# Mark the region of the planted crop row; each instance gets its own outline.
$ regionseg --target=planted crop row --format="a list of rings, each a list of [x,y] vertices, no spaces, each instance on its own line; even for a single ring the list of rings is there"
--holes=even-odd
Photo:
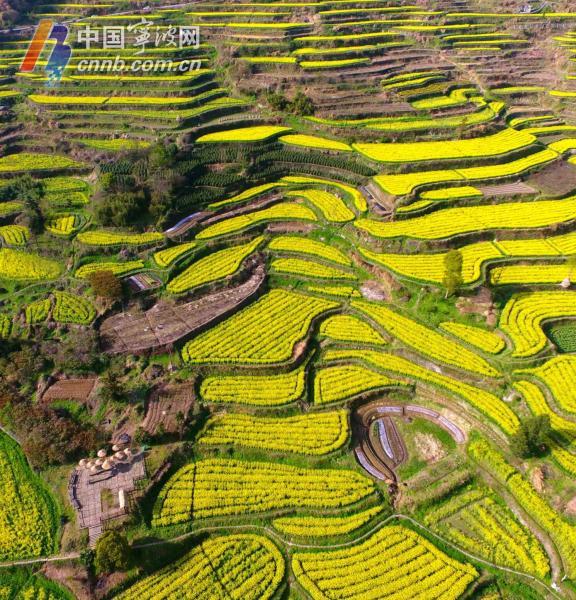
[[[316,372],[314,380],[314,404],[327,404],[342,401],[364,393],[384,388],[398,386],[399,382],[364,367],[356,365],[338,365],[320,369]]]
[[[460,547],[483,557],[491,562],[542,578],[546,577],[550,570],[547,557],[539,542],[530,531],[521,525],[510,510],[502,503],[496,501],[490,492],[478,490],[470,490],[455,496],[426,515],[425,524],[431,526]]]
[[[376,368],[410,380],[414,379],[446,390],[462,398],[497,424],[505,433],[512,434],[517,430],[519,423],[517,416],[504,402],[493,394],[487,391],[426,368],[402,357],[387,353],[368,350],[360,350],[349,349],[345,350],[327,350],[324,355],[325,361],[336,360],[353,360],[364,361]]]
[[[22,210],[23,206],[22,202],[14,201],[9,201],[5,202],[0,202],[0,218]]]
[[[386,341],[371,325],[352,315],[335,315],[326,319],[322,324],[319,333],[334,340],[364,344],[369,344],[384,345]]]
[[[566,264],[524,264],[522,265],[510,265],[498,266],[491,270],[490,275],[490,283],[495,286],[502,285],[521,285],[554,284],[558,285],[565,280],[569,280],[574,268]]]
[[[216,375],[205,378],[201,384],[200,393],[203,399],[208,402],[225,402],[258,406],[276,406],[291,403],[301,398],[304,392],[306,374],[305,367],[303,366],[295,370],[275,375]]]
[[[264,364],[284,362],[291,358],[295,344],[304,338],[309,329],[313,319],[328,310],[337,307],[337,303],[281,289],[274,289],[256,302],[208,331],[199,335],[184,346],[182,353],[184,361],[193,364],[201,363]]]
[[[400,526],[389,526],[383,528],[361,543],[341,550],[310,553],[299,552],[293,555],[292,567],[295,577],[313,600],[336,600],[344,598],[370,600],[421,598],[441,598],[447,600],[456,600],[479,575],[475,568],[470,565],[461,563],[449,557],[427,540],[411,530]]]
[[[337,69],[345,67],[364,65],[370,64],[370,58],[351,58],[349,59],[343,59],[327,61],[300,61],[299,66],[305,69]]]
[[[356,209],[361,212],[365,212],[368,209],[366,200],[360,191],[353,187],[336,181],[312,177],[298,176],[285,176],[281,181],[286,183],[307,184],[315,184],[330,187],[334,187],[343,192],[346,197],[350,197]]]
[[[508,240],[493,242],[484,241],[465,245],[459,248],[463,258],[462,271],[463,284],[475,283],[482,277],[484,264],[497,259],[514,257],[521,258],[558,257],[563,255],[576,254],[576,235],[573,231],[566,234],[551,236],[547,238]],[[421,281],[442,284],[445,273],[445,252],[440,252],[421,254],[376,253],[360,246],[359,251],[364,257],[370,261],[387,268],[401,276]],[[564,277],[571,275],[569,268],[565,267]]]
[[[454,335],[486,352],[493,354],[497,354],[505,348],[505,343],[502,337],[494,332],[482,329],[478,327],[468,325],[454,322],[444,322],[440,324],[440,328]]]
[[[194,519],[252,514],[286,509],[307,508],[315,509],[343,507],[352,504],[373,493],[375,488],[372,482],[363,476],[349,470],[321,469],[308,469],[271,463],[217,459],[206,459],[183,467],[169,480],[159,495],[153,518],[153,525],[161,526],[184,522]]]
[[[449,208],[418,217],[388,222],[365,219],[360,219],[354,223],[356,227],[376,237],[385,239],[406,237],[417,239],[443,239],[479,231],[514,229],[535,229],[573,220],[576,213],[576,197],[559,200],[546,200],[527,203],[520,202],[499,204],[488,206],[474,206]]]
[[[157,252],[153,255],[153,259],[159,267],[164,268],[170,267],[173,264],[180,258],[188,254],[191,250],[195,248],[197,244],[194,242],[187,242]]]
[[[540,366],[532,369],[526,369],[517,371],[518,373],[534,375],[547,386],[559,407],[563,410],[576,414],[576,356],[572,355],[561,355],[551,358]]]
[[[128,233],[113,231],[96,230],[81,233],[77,236],[77,240],[81,243],[88,245],[99,246],[116,246],[125,245],[130,246],[147,245],[162,241],[164,238],[163,234],[158,232],[136,233]]]
[[[531,412],[536,416],[548,415],[552,429],[552,434],[549,436],[548,441],[552,458],[564,469],[572,476],[576,475],[576,456],[572,452],[571,446],[576,438],[576,424],[561,416],[556,413],[551,409],[543,392],[538,386],[531,382],[527,381],[517,381],[514,386],[522,395]]]
[[[342,199],[335,195],[322,190],[312,189],[306,190],[291,190],[285,194],[290,197],[303,197],[320,210],[326,220],[337,223],[343,223],[353,220],[355,216],[353,212],[347,207]]]
[[[367,523],[375,516],[383,511],[383,506],[377,506],[348,516],[340,517],[301,517],[297,516],[274,519],[272,523],[277,530],[290,536],[309,537],[321,537],[343,535],[351,533],[355,531]]]
[[[61,274],[62,268],[60,264],[52,260],[44,258],[32,253],[6,248],[0,248],[0,278],[17,281],[35,281],[55,279]]]
[[[309,285],[305,288],[309,291],[324,295],[328,295],[345,298],[354,298],[361,297],[361,293],[354,287],[345,285]]]
[[[0,560],[7,560],[43,556],[51,554],[55,547],[55,539],[57,528],[56,506],[38,478],[30,468],[21,450],[16,443],[0,431],[0,492],[3,502],[3,509],[0,513]]]
[[[361,127],[369,129],[391,132],[418,131],[426,131],[444,129],[452,129],[484,123],[495,119],[505,106],[503,102],[492,102],[475,112],[463,115],[459,115],[430,118],[431,117],[379,117],[359,119],[326,119],[315,117],[308,117],[309,120],[331,126],[344,127]]]
[[[55,321],[62,323],[88,325],[96,318],[96,310],[90,301],[83,297],[60,291],[54,291],[53,293],[55,300],[52,316]]]
[[[220,131],[204,135],[196,140],[197,143],[220,142],[251,142],[267,140],[282,133],[286,133],[291,130],[289,127],[273,126],[254,126],[249,127]]]
[[[56,177],[49,177],[42,180],[45,186],[45,190],[47,194],[67,192],[85,192],[89,189],[87,183],[80,179],[63,176]]]
[[[513,341],[514,349],[513,356],[520,357],[533,356],[546,347],[548,340],[542,328],[543,323],[548,319],[557,319],[576,315],[576,307],[574,295],[571,291],[548,291],[544,292],[533,292],[514,294],[506,304],[500,317],[499,326]]]
[[[44,170],[55,170],[67,168],[75,168],[82,167],[83,165],[69,158],[63,156],[51,154],[39,154],[21,153],[8,155],[0,158],[0,173],[6,172],[7,173],[24,171],[24,172]]]
[[[351,266],[351,261],[345,254],[336,248],[325,243],[310,239],[305,237],[291,236],[286,235],[273,238],[268,245],[269,249],[282,252],[287,252],[307,254],[322,259],[346,266]]]
[[[316,136],[299,134],[289,134],[279,138],[279,141],[286,144],[318,149],[336,151],[352,151],[352,148],[348,144],[325,138]]]
[[[243,261],[261,245],[264,238],[258,237],[243,245],[229,247],[211,254],[196,261],[169,282],[166,289],[170,292],[176,294],[185,292],[195,287],[209,283],[232,275],[237,272]]]
[[[346,442],[349,434],[347,411],[313,413],[291,417],[279,418],[261,417],[242,414],[221,414],[213,416],[208,422],[198,441],[202,444],[215,445],[234,444],[274,451],[298,453],[309,455],[323,455],[338,449]]]
[[[550,536],[561,556],[567,577],[571,579],[576,575],[576,529],[562,518],[518,471],[508,463],[503,455],[482,438],[478,438],[469,443],[468,450],[471,457],[498,478],[500,482],[513,497],[516,501],[529,515]]]
[[[17,225],[0,226],[0,237],[4,242],[6,244],[10,246],[25,246],[29,238],[29,230],[25,226]]]
[[[289,274],[298,276],[331,280],[357,280],[356,276],[351,273],[332,266],[326,265],[322,263],[300,258],[276,258],[271,263],[271,267],[275,272]]]
[[[545,164],[558,158],[558,153],[548,148],[519,159],[495,165],[460,168],[456,170],[451,169],[416,172],[403,174],[379,175],[373,179],[388,193],[399,196],[411,193],[417,188],[426,184],[490,180],[506,177],[515,177],[531,169]]]
[[[25,315],[26,323],[32,325],[46,321],[49,315],[52,305],[51,297],[40,299],[28,304],[25,309]]]
[[[84,139],[78,140],[82,145],[99,150],[106,151],[134,151],[146,149],[151,145],[151,142],[140,140],[120,138],[115,139]]]
[[[195,237],[198,239],[205,239],[237,232],[246,228],[270,221],[280,220],[285,221],[317,221],[315,214],[308,207],[294,203],[281,203],[271,207],[250,213],[228,218],[208,226]]]
[[[472,186],[454,186],[456,187],[451,187],[423,192],[420,197],[425,200],[440,201],[467,198],[478,198],[483,196],[483,192]]]
[[[165,110],[123,108],[119,110],[115,109],[108,109],[104,110],[96,109],[73,110],[65,109],[52,110],[53,114],[73,117],[78,116],[82,117],[91,116],[96,117],[100,120],[106,120],[119,121],[116,117],[136,119],[147,119],[172,122],[179,124],[211,112],[214,113],[221,112],[226,108],[242,106],[246,103],[243,100],[231,98],[219,98],[197,107],[189,108]]]
[[[226,598],[230,600],[268,600],[274,595],[284,576],[285,564],[281,553],[267,537],[252,535],[232,535],[207,539],[181,558],[140,581],[117,596],[117,600],[167,600],[181,596],[185,590],[193,591],[193,597],[197,600],[210,600],[216,598]]]
[[[123,276],[134,271],[144,268],[144,262],[141,260],[132,260],[134,261],[116,262],[110,262],[106,261],[102,262],[94,262],[85,264],[79,267],[75,272],[76,277],[84,279],[89,277],[92,274],[99,271],[109,271],[113,273],[117,276]]]
[[[425,254],[376,253],[360,246],[359,251],[363,257],[376,264],[386,267],[398,275],[424,282],[442,284],[446,273],[445,262],[446,252],[441,252]],[[462,256],[462,279],[464,284],[472,283],[478,280],[482,275],[483,262],[503,256],[492,242],[481,242],[464,246],[460,249]]]
[[[417,352],[429,358],[478,374],[498,377],[499,373],[480,356],[456,342],[433,330],[380,304],[376,304],[360,300],[352,300],[351,305],[369,316],[389,333]]]
[[[209,208],[219,208],[219,207],[237,203],[250,199],[270,191],[278,187],[283,187],[287,184],[279,183],[270,183],[264,184],[250,188],[230,198],[210,204]]]
[[[49,219],[46,223],[46,230],[55,235],[68,236],[74,233],[78,226],[78,220],[76,215],[71,214],[69,215],[56,216]]]
[[[483,137],[462,140],[434,141],[399,143],[358,143],[353,145],[354,149],[373,160],[390,163],[411,163],[421,161],[434,161],[452,159],[486,158],[501,155],[527,147],[537,141],[534,136],[523,131],[507,128],[495,134]]]
[[[436,110],[446,108],[451,108],[464,105],[473,102],[480,105],[485,103],[483,99],[475,94],[477,89],[473,87],[466,87],[453,90],[446,94],[432,96],[411,101],[412,106],[418,110]],[[504,130],[501,133],[508,131]]]
[[[8,315],[0,313],[0,339],[8,339],[12,332],[12,319]]]

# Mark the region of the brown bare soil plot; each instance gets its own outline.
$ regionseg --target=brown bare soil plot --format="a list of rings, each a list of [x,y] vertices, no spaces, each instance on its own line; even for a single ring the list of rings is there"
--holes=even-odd
[[[558,196],[562,196],[573,192],[576,188],[576,167],[566,162],[560,161],[556,161],[530,177],[527,181],[528,184],[537,188],[545,195]]]
[[[538,194],[538,191],[532,187],[520,181],[512,183],[478,186],[478,189],[486,196],[512,196],[530,194]]]
[[[249,279],[240,285],[207,295],[186,304],[174,305],[160,302],[146,312],[125,312],[108,318],[101,324],[100,333],[104,347],[108,352],[115,353],[126,352],[135,353],[147,350],[165,348],[221,317],[237,309],[259,290],[265,279],[265,270],[263,265],[258,265]]]
[[[162,424],[164,431],[169,433],[173,433],[178,431],[180,427],[177,416],[180,412],[185,418],[192,406],[194,401],[193,383],[166,385],[158,388],[154,390],[149,398],[147,412],[141,426],[146,431],[152,435],[156,433],[160,424]]]
[[[90,396],[97,382],[97,378],[87,378],[83,379],[61,379],[57,381],[44,392],[42,399],[45,403],[59,400],[76,400],[81,402],[87,404]]]

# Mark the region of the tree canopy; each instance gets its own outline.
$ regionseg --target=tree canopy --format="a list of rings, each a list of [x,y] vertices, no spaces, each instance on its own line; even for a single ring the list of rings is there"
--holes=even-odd
[[[522,458],[527,458],[541,455],[546,451],[548,438],[551,428],[549,415],[541,415],[527,418],[521,423],[517,433],[512,436],[511,441],[511,448],[516,455]]]
[[[115,530],[108,530],[103,533],[96,543],[94,565],[97,573],[110,573],[116,571],[126,571],[132,566],[132,551],[127,539],[124,535]]]
[[[116,300],[117,299],[121,299],[123,295],[123,289],[121,280],[110,270],[99,270],[93,272],[88,275],[88,279],[95,294],[100,297]]]

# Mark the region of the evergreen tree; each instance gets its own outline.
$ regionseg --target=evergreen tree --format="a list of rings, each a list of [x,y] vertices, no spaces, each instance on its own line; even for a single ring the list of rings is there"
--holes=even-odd
[[[522,422],[517,432],[511,437],[511,450],[518,456],[522,458],[527,458],[541,455],[546,451],[548,438],[551,428],[549,415],[541,415],[529,418]]]

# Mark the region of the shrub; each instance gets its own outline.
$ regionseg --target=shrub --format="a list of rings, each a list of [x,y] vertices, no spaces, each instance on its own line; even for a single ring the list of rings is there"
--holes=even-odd
[[[103,533],[96,543],[94,565],[97,573],[110,573],[116,571],[126,571],[131,567],[132,561],[132,551],[126,537],[117,531],[110,530]]]

